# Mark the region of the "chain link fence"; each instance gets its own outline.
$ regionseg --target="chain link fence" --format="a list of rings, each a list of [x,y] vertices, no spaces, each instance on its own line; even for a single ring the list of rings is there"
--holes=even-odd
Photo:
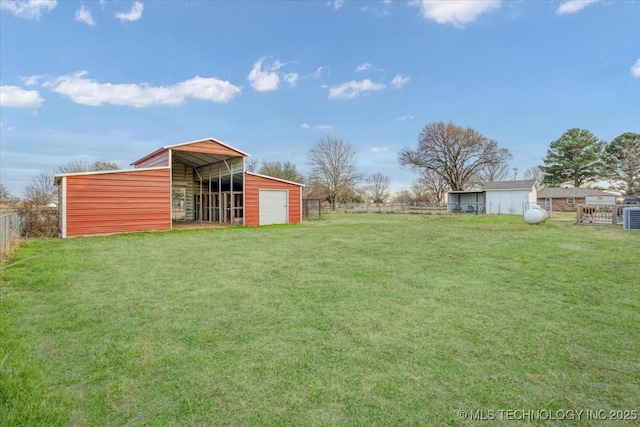
[[[422,214],[443,213],[447,211],[447,206],[445,205],[416,202],[411,203],[345,203],[336,205],[336,211],[348,213],[364,213],[368,212],[375,213],[409,213]],[[331,204],[324,204],[323,209],[329,213],[331,210]]]
[[[14,247],[18,244],[20,240],[25,234],[25,213],[21,212],[12,212],[8,213],[4,213],[0,214],[0,260],[3,259],[9,255]]]

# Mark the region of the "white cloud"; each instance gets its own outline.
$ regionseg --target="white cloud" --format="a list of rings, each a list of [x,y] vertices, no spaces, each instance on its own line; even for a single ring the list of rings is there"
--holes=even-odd
[[[45,100],[39,96],[39,92],[34,90],[25,90],[15,86],[0,86],[0,106],[4,107],[23,108],[39,108]]]
[[[369,152],[376,153],[387,151],[389,150],[389,148],[388,146],[385,146],[381,147],[372,147]]]
[[[345,2],[345,0],[334,0],[333,5],[335,10],[337,10],[343,7]]]
[[[333,130],[333,126],[331,125],[326,124],[314,125],[313,126],[306,123],[301,124],[301,128],[306,129],[320,131],[328,131]]]
[[[144,7],[140,1],[135,1],[132,6],[130,10],[126,12],[120,12],[115,14],[116,18],[123,22],[125,21],[129,21],[131,22],[139,20],[142,16],[143,11]]]
[[[564,14],[569,14],[576,13],[590,4],[596,3],[600,0],[567,0],[560,5],[556,11],[556,13],[561,15]]]
[[[312,75],[313,77],[318,78],[321,76],[323,71],[329,67],[323,66],[319,66]]]
[[[44,76],[38,75],[31,75],[33,76],[24,77],[20,77],[22,80],[25,86],[32,86],[38,84],[39,80]]]
[[[635,78],[640,78],[640,59],[638,59],[635,63],[630,69]]]
[[[330,88],[328,98],[331,99],[340,98],[347,99],[351,99],[356,97],[363,93],[367,93],[375,91],[385,90],[386,86],[384,83],[374,83],[369,79],[365,79],[360,81],[353,80]]]
[[[283,66],[287,64],[282,62],[278,59],[276,59],[271,67],[272,72],[273,71],[276,71],[283,67]]]
[[[57,5],[57,0],[2,0],[0,3],[0,9],[7,10],[16,16],[23,18],[40,20],[39,19],[43,11],[52,11]]]
[[[273,66],[266,71],[262,70],[262,65],[266,57],[263,57],[255,62],[253,67],[247,78],[254,89],[258,91],[270,91],[277,90],[281,79],[275,71],[282,66],[280,62],[276,61]]]
[[[410,78],[406,76],[404,76],[400,74],[396,74],[396,76],[392,79],[391,83],[391,87],[394,88],[398,89],[403,87],[404,86],[409,82]]]
[[[80,8],[76,10],[75,15],[75,21],[82,22],[86,24],[91,26],[95,26],[96,25],[94,20],[89,9],[85,8],[86,7],[82,4]]]
[[[476,0],[472,1],[464,0],[451,0],[447,1],[433,0],[415,0],[411,3],[419,6],[423,17],[441,24],[450,24],[456,27],[462,28],[467,24],[476,20],[482,14],[500,7],[501,0]]]
[[[241,89],[228,82],[213,78],[204,78],[199,76],[170,86],[151,86],[147,84],[121,83],[102,83],[86,77],[87,72],[81,71],[51,80],[45,83],[44,87],[50,87],[53,91],[69,97],[72,101],[82,105],[97,106],[107,104],[131,106],[139,108],[154,105],[180,105],[187,99],[196,99],[220,103],[227,103],[241,93]]]
[[[286,82],[292,87],[296,86],[299,78],[299,74],[297,73],[289,73],[284,76],[284,81]]]
[[[362,63],[357,66],[355,71],[358,73],[361,72],[373,70],[374,71],[380,71],[378,72],[385,71],[381,68],[376,67],[369,63]]]
[[[380,18],[390,16],[391,12],[391,6],[387,6],[391,3],[383,0],[383,5],[379,7],[377,4],[374,6],[366,5],[359,8],[360,12],[366,12],[370,13],[377,18]]]
[[[415,117],[411,115],[406,115],[398,118],[397,120],[401,122],[412,120]]]

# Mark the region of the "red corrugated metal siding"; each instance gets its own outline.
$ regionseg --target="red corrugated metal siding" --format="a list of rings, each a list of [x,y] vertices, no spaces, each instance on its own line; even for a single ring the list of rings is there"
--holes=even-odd
[[[136,163],[134,163],[134,167],[138,168],[142,168],[159,167],[169,166],[169,151],[170,150],[166,149],[152,154],[147,158],[143,158]]]
[[[288,190],[288,210],[289,223],[300,223],[301,219],[301,207],[300,203],[301,189],[300,185],[290,184],[276,180],[245,173],[245,184],[244,188],[245,198],[245,225],[250,226],[258,226],[260,221],[259,214],[259,189],[266,189]]]
[[[64,201],[66,214],[66,237],[100,234],[140,231],[171,230],[170,168],[156,170],[126,171],[119,173],[113,173],[66,176],[66,197]]]
[[[171,148],[175,151],[180,151],[200,153],[219,155],[232,156],[237,157],[244,156],[244,154],[230,148],[220,144],[212,140],[208,140],[175,147]]]

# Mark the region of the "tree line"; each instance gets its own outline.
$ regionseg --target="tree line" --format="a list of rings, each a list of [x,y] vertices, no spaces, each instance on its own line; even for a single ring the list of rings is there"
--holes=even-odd
[[[398,193],[395,198],[398,202],[425,201],[443,203],[447,191],[461,191],[481,187],[485,182],[506,180],[510,175],[512,154],[507,148],[500,147],[497,142],[470,128],[464,128],[453,123],[435,122],[424,127],[418,138],[417,147],[406,147],[398,153],[400,164],[418,172],[418,177],[410,191],[405,190]],[[574,128],[567,131],[558,139],[551,142],[542,165],[531,167],[524,172],[522,178],[540,181],[543,186],[564,186],[606,188],[620,191],[627,195],[640,194],[640,133],[626,132],[608,142],[601,140],[587,130]],[[311,179],[319,179],[325,189],[326,199],[334,205],[336,200],[353,198],[354,186],[358,178],[353,164],[348,168],[341,166],[348,163],[345,159],[355,158],[355,153],[340,139],[324,140],[319,141],[309,154],[308,161],[312,171]],[[385,196],[375,191],[382,179],[388,188],[389,180],[380,174],[374,174],[365,180],[370,200],[381,202],[385,200]],[[513,180],[517,178],[517,169],[514,168]],[[338,150],[330,144],[342,147]]]
[[[404,148],[397,154],[400,164],[417,172],[418,176],[409,190],[402,190],[395,195],[394,201],[405,203],[414,202],[443,203],[447,192],[481,187],[485,182],[509,179],[511,172],[512,152],[472,128],[464,128],[453,123],[435,122],[425,126],[418,136],[417,146]],[[532,167],[523,172],[523,179],[535,179],[548,186],[572,185],[576,187],[609,183],[609,187],[629,195],[640,193],[640,133],[625,132],[608,143],[598,138],[587,130],[574,128],[567,131],[550,144],[542,165]],[[358,171],[357,153],[352,144],[337,136],[326,136],[319,139],[308,151],[306,161],[309,171],[307,176],[301,173],[293,162],[246,160],[246,170],[306,185],[304,197],[320,199],[330,203],[333,210],[339,202],[364,202],[383,203],[391,199],[389,192],[390,178],[379,172],[365,176]],[[35,177],[25,189],[25,200],[44,206],[55,200],[56,191],[52,175],[43,172]],[[69,173],[118,169],[114,163],[101,161],[92,164],[76,161],[70,161],[59,167],[57,173]],[[10,197],[5,187],[0,184],[0,200]]]

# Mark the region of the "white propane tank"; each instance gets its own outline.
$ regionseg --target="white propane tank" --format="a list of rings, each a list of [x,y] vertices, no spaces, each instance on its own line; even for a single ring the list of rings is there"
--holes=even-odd
[[[546,211],[536,204],[533,205],[524,213],[524,217],[525,221],[529,224],[537,224],[542,222],[546,220],[547,216]]]

